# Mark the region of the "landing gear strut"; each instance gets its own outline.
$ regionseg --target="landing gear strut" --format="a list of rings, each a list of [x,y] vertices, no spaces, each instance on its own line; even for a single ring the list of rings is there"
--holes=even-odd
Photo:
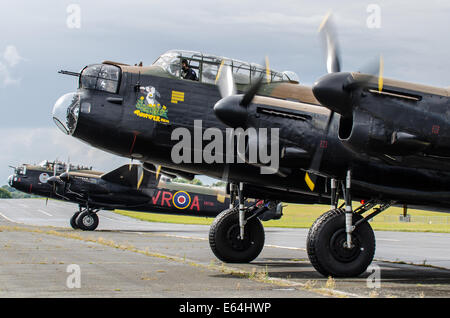
[[[331,210],[319,217],[310,228],[307,239],[307,253],[312,264],[318,272],[325,276],[342,277],[352,277],[357,276],[365,272],[373,259],[375,251],[375,237],[372,229],[368,221],[378,214],[390,207],[394,202],[379,202],[375,200],[368,201],[354,211],[352,210],[351,186],[351,173],[349,170],[344,184],[344,181],[331,180]],[[336,206],[339,198],[339,185],[341,186],[345,203],[345,210]],[[364,218],[362,214],[368,211],[374,207],[374,211]]]

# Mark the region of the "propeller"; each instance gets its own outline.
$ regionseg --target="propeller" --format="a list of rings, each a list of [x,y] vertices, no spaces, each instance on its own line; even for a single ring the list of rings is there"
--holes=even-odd
[[[318,31],[321,36],[325,46],[326,50],[326,65],[328,73],[333,73],[340,72],[341,70],[340,54],[336,35],[331,16],[331,12],[328,12],[321,24]]]
[[[70,158],[68,158],[68,163],[66,165],[66,171],[62,173],[59,177],[62,181],[67,182],[65,183],[69,182],[70,178],[70,173],[69,175],[70,167]]]
[[[144,177],[144,170],[142,164],[138,164],[137,167],[137,189],[138,191],[143,181]]]
[[[325,17],[319,28],[319,33],[325,45],[326,53],[326,65],[328,74],[339,73],[341,69],[340,55],[339,50],[336,33],[334,30],[331,18],[331,11]],[[328,141],[327,141],[329,129],[334,115],[334,110],[331,110],[324,132],[319,144],[316,149],[312,159],[310,167],[308,171],[312,172],[310,175],[307,171],[305,174],[305,181],[312,192],[314,190],[317,178],[317,172],[319,171],[324,151],[328,145]]]
[[[56,182],[60,182],[59,178],[56,175],[56,159],[53,163],[53,176],[49,178],[48,177],[47,183],[52,184],[52,193],[55,193],[56,191]],[[46,206],[48,202],[48,197],[46,200]]]
[[[265,76],[270,83],[270,71],[268,57],[265,61],[266,77],[261,71],[261,75],[256,79],[243,95],[236,93],[236,87],[233,76],[231,66],[226,63],[226,60],[223,60],[219,69],[216,79],[216,85],[217,85],[222,98],[214,106],[214,111],[217,118],[230,127],[241,127],[245,126],[247,118],[247,109],[262,86]]]
[[[226,59],[222,60],[222,61],[217,74],[216,78],[215,83],[218,87],[221,97],[223,98],[237,94],[236,93],[236,88],[232,74],[232,70],[230,66],[229,65],[225,65]]]
[[[344,116],[350,115],[352,111],[351,92],[354,88],[366,86],[369,82],[377,83],[379,92],[383,89],[383,72],[384,64],[382,56],[374,63],[372,63],[362,72],[355,73],[341,72],[341,61],[337,37],[337,33],[330,12],[324,19],[319,28],[319,32],[325,45],[326,55],[327,74],[314,83],[312,90],[315,97],[322,105],[328,108],[333,112],[336,112]]]
[[[263,84],[264,74],[262,73],[248,89],[244,94],[237,94],[237,91],[233,76],[232,70],[230,65],[226,64],[226,60],[223,60],[218,71],[215,83],[217,85],[222,98],[214,106],[214,110],[216,117],[228,126],[235,128],[238,127],[244,127],[246,124],[248,113],[248,108],[251,103]],[[265,72],[268,84],[270,82],[271,74],[269,64],[269,60],[266,56],[265,61]],[[229,164],[225,164],[222,180],[228,181],[229,168],[230,168]],[[228,138],[234,138],[231,134]]]
[[[325,46],[326,56],[326,66],[328,74],[322,77],[314,83],[312,90],[315,97],[320,103],[331,111],[322,137],[319,144],[316,149],[309,169],[305,176],[305,181],[312,192],[314,190],[324,151],[328,146],[327,140],[330,126],[335,112],[343,116],[351,115],[352,111],[351,90],[357,87],[361,87],[377,80],[379,92],[383,90],[383,60],[382,55],[377,63],[371,63],[364,74],[354,74],[346,72],[341,72],[341,60],[336,29],[332,20],[331,11],[325,17],[319,28],[319,33]]]

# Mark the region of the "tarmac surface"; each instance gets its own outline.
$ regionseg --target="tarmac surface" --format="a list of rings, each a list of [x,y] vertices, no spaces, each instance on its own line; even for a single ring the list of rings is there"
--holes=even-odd
[[[208,238],[209,226],[173,224],[145,222],[106,211],[99,212],[100,223],[97,231],[87,232],[71,229],[69,219],[77,209],[77,205],[50,200],[46,206],[44,199],[5,199],[0,201],[0,297],[166,297],[289,298],[312,297],[450,297],[450,234],[394,232],[376,232],[377,248],[373,268],[359,277],[346,279],[329,279],[318,274],[308,260],[305,248],[307,229],[266,228],[265,247],[259,257],[250,264],[224,264],[215,258],[209,247]]]

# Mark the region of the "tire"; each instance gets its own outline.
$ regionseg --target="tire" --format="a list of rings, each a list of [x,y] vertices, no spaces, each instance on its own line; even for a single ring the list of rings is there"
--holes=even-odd
[[[98,217],[96,213],[88,212],[81,212],[79,216],[78,216],[76,220],[76,224],[81,230],[88,231],[92,231],[96,229],[99,223],[99,221]]]
[[[240,233],[239,220],[239,213],[237,209],[227,209],[220,213],[215,219],[210,228],[209,235],[209,243],[213,252],[217,258],[224,262],[231,263],[248,263],[252,261],[259,255],[263,248],[265,239],[264,228],[261,222],[258,218],[253,218],[246,223],[245,230],[244,240],[240,240],[238,237]]]
[[[79,215],[82,212],[77,212],[71,217],[70,222],[70,224],[73,229],[78,229],[78,227],[76,223],[76,220]]]
[[[310,261],[316,270],[324,276],[343,277],[355,277],[365,272],[373,259],[375,251],[375,237],[372,228],[368,222],[363,222],[358,225],[352,233],[352,242],[355,246],[351,249],[344,248],[342,243],[346,242],[345,221],[345,214],[343,210],[335,209],[327,212],[318,218],[310,228],[307,239],[307,251]],[[363,218],[362,216],[353,213],[353,223]]]

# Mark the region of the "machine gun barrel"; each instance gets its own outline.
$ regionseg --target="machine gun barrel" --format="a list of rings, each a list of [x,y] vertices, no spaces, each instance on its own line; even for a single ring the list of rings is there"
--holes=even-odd
[[[58,73],[66,75],[74,76],[79,77],[80,75],[80,73],[68,71],[63,70],[59,70],[61,71],[58,71]]]

